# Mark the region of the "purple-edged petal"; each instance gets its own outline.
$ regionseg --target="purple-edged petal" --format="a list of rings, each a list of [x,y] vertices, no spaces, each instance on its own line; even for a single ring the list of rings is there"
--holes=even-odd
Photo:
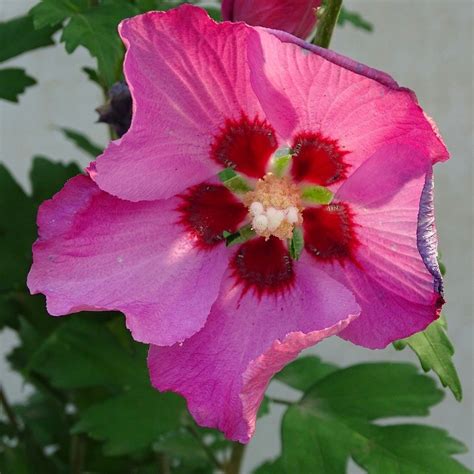
[[[431,163],[419,150],[393,145],[384,148],[365,163],[336,193],[335,201],[342,200],[350,205],[354,222],[354,230],[357,240],[353,257],[344,261],[324,262],[313,256],[313,260],[330,275],[342,283],[354,293],[361,308],[360,317],[339,335],[344,338],[363,346],[371,348],[382,348],[395,340],[407,337],[424,329],[439,316],[440,309],[444,301],[441,294],[441,279],[436,259],[436,233],[434,225],[431,188]]]
[[[220,429],[229,438],[244,443],[248,442],[254,431],[257,411],[272,375],[280,370],[302,350],[329,336],[338,333],[358,315],[359,309],[351,293],[324,273],[308,263],[308,256],[303,256],[301,260],[294,263],[294,281],[291,287],[281,291],[258,291],[236,280],[234,272],[230,270],[224,278],[219,297],[213,307],[205,327],[197,334],[183,343],[168,347],[151,346],[149,357],[149,368],[153,386],[162,391],[174,391],[186,397],[189,410],[200,425]],[[258,282],[262,285],[279,284],[268,272],[259,276],[254,271],[247,275],[249,281]],[[278,271],[278,265],[273,266],[267,259],[268,271]],[[284,278],[280,271],[275,277]]]
[[[304,39],[308,37],[314,29],[316,22],[316,9],[321,5],[321,0],[223,0],[222,5],[222,16],[223,20],[236,21],[243,21],[251,25],[257,26],[261,26],[278,30],[282,30]]]
[[[152,12],[132,18],[121,23],[119,30],[127,49],[124,67],[125,74],[133,99],[133,116],[130,130],[122,139],[112,142],[91,170],[91,175],[101,189],[119,197],[133,201],[168,198],[195,184],[203,182],[223,168],[210,157],[212,142],[228,121],[240,120],[244,113],[252,120],[265,118],[250,85],[246,46],[249,36],[259,34],[243,24],[215,23],[204,10],[187,4],[167,12]]]
[[[260,29],[261,34],[259,40],[252,38],[254,52],[249,57],[252,74],[252,83],[269,120],[279,134],[287,138],[291,145],[293,137],[306,133],[316,134],[333,143],[344,153],[343,161],[348,165],[347,176],[356,171],[359,166],[382,146],[391,143],[400,143],[417,148],[433,162],[448,159],[447,150],[420,107],[411,91],[400,87],[387,75],[330,52],[309,45],[290,35],[274,31]]]
[[[218,293],[222,277],[228,264],[228,252],[223,244],[204,249],[199,236],[183,224],[182,199],[175,198],[165,201],[133,203],[116,198],[100,190],[90,178],[81,175],[70,180],[60,192],[41,206],[38,217],[39,237],[33,248],[34,262],[28,278],[28,285],[32,293],[44,293],[47,297],[48,312],[56,316],[84,310],[118,310],[125,313],[127,325],[136,340],[148,343],[170,345],[183,340],[197,332],[204,324]],[[200,216],[198,209],[192,216]]]
[[[438,243],[437,232],[435,223],[434,200],[434,178],[431,170],[426,176],[421,198],[420,203],[420,207],[418,216],[417,243],[418,249],[427,269],[432,275],[434,279],[434,290],[441,295],[443,294],[443,281],[438,261]]]

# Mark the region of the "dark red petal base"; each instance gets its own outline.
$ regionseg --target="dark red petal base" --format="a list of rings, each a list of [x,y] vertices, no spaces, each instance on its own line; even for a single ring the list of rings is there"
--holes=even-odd
[[[221,185],[202,183],[187,190],[185,194],[181,195],[182,202],[178,209],[181,214],[180,222],[186,226],[188,230],[196,236],[201,247],[206,248],[212,247],[220,242],[223,242],[222,235],[223,231],[235,232],[247,214],[247,209],[228,189]]]
[[[281,240],[275,237],[271,237],[267,242],[264,238],[257,238],[247,242],[240,247],[232,262],[235,277],[237,282],[243,286],[243,294],[252,289],[258,297],[268,294],[281,294],[293,285],[295,276],[293,266],[293,262],[286,247]]]
[[[259,178],[265,175],[268,162],[270,158],[278,147],[277,141],[274,130],[268,122],[260,120],[256,117],[251,121],[246,115],[242,115],[241,119],[237,121],[233,120],[226,120],[225,124],[211,146],[211,158],[224,167],[233,169],[254,178]]]
[[[296,136],[293,142],[292,149],[293,155],[291,173],[296,182],[307,181],[319,185],[328,186],[337,182],[345,178],[347,174],[348,165],[342,160],[348,152],[340,149],[338,145],[337,141],[329,139],[318,133],[311,133],[305,132]]]
[[[326,261],[337,260],[341,263],[349,259],[354,260],[354,251],[358,245],[358,241],[354,231],[355,226],[352,213],[348,205],[344,203],[336,203],[326,206],[308,208],[303,211],[303,221],[305,249],[313,256],[321,261]]]

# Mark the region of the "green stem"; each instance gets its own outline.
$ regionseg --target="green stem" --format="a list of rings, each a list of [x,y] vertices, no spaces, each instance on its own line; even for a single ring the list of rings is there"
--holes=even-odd
[[[11,425],[17,434],[18,432],[19,434],[20,428],[14,412],[9,403],[5,393],[0,385],[0,405],[2,406],[8,420]]]
[[[70,470],[71,474],[80,474],[83,472],[83,468],[85,453],[85,440],[83,435],[73,435],[71,438],[70,463]]]
[[[229,462],[225,464],[224,469],[224,474],[240,474],[241,465],[243,460],[243,456],[245,451],[246,445],[238,443],[234,443],[231,455]]]
[[[280,404],[287,406],[292,406],[293,404],[292,402],[282,399],[266,396],[271,403]]]
[[[321,17],[318,21],[316,35],[313,42],[316,45],[325,48],[329,47],[332,35],[342,6],[343,0],[327,0],[327,4],[323,7],[324,9]]]
[[[194,426],[190,425],[186,427],[187,429],[191,434],[198,442],[203,450],[206,454],[214,466],[219,469],[223,469],[222,463],[220,463],[213,452],[203,441],[201,437],[197,431]]]
[[[157,453],[157,460],[160,470],[160,474],[171,474],[171,468],[168,456],[166,454],[162,453]]]

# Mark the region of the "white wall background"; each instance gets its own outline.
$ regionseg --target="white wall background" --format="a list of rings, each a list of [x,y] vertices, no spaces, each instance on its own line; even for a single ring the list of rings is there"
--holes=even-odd
[[[444,401],[434,409],[428,421],[432,424],[444,427],[473,449],[473,258],[472,152],[473,148],[473,1],[467,0],[346,0],[346,7],[357,10],[376,25],[376,33],[368,34],[348,26],[337,29],[332,46],[335,50],[390,73],[402,84],[415,90],[423,107],[436,121],[452,155],[451,161],[436,168],[436,188],[437,220],[443,259],[447,266],[445,312],[448,318],[450,335],[457,350],[455,360],[463,382],[465,395],[462,404],[457,403],[448,392]],[[74,160],[86,165],[88,159],[54,130],[55,125],[62,125],[84,131],[98,143],[106,144],[105,127],[93,124],[96,118],[94,109],[101,101],[100,93],[80,71],[80,66],[94,64],[87,52],[80,50],[70,57],[60,46],[31,53],[10,61],[9,65],[26,67],[27,71],[39,80],[39,84],[23,95],[19,106],[4,102],[0,102],[0,160],[6,164],[24,186],[28,187],[27,176],[32,156],[39,153],[64,162]],[[364,350],[332,337],[309,351],[342,365],[371,360],[417,360],[409,351],[399,353],[389,348],[385,352]],[[279,420],[282,412],[276,407],[271,415],[260,420],[255,437],[248,448],[244,469],[246,473],[270,454],[277,454],[279,447]],[[16,375],[10,372],[3,357],[15,343],[13,335],[7,331],[0,334],[0,379],[10,397],[15,400],[25,396],[25,388]],[[32,0],[0,0],[0,20],[25,12],[36,1]],[[459,457],[469,466],[474,466],[472,453]],[[284,393],[284,388],[275,384],[271,388],[274,395]],[[360,472],[352,464],[350,472]]]

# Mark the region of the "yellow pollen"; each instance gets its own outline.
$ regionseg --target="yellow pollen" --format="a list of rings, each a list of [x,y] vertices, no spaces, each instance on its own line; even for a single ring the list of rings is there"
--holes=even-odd
[[[279,178],[269,173],[258,181],[254,190],[247,193],[243,196],[243,202],[247,207],[252,218],[252,227],[257,234],[267,239],[272,235],[284,240],[291,239],[295,225],[301,225],[303,208],[301,203],[300,190],[288,177]]]

